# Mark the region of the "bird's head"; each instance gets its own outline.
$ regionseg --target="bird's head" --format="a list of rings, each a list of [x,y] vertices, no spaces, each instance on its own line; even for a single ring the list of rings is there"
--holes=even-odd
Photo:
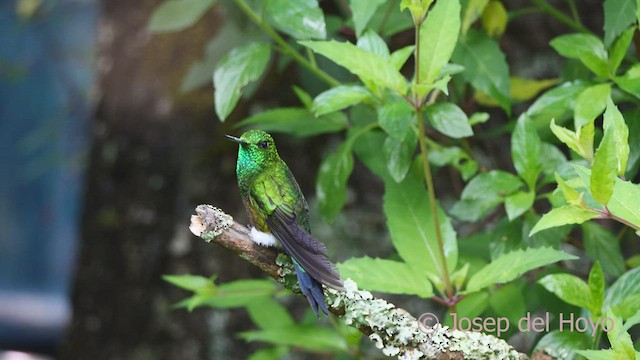
[[[238,171],[246,171],[250,173],[258,173],[266,169],[271,165],[277,162],[279,158],[273,138],[267,133],[261,130],[249,130],[241,135],[239,138],[234,136],[226,135],[227,138],[239,144],[238,165],[237,167]]]

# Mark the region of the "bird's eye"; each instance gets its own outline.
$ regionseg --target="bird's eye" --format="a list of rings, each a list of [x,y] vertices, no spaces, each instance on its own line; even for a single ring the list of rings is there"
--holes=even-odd
[[[268,141],[263,141],[259,143],[260,148],[265,149],[267,149],[269,145]]]

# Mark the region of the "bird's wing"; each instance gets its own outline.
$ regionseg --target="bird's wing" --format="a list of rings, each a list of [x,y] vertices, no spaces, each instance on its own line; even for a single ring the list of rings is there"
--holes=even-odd
[[[339,290],[344,290],[343,283],[336,268],[329,260],[327,254],[327,250],[324,244],[314,238],[304,229],[299,225],[294,210],[285,205],[277,205],[274,210],[267,218],[267,224],[276,238],[280,241],[286,252],[298,262],[309,275],[321,283],[329,287]]]

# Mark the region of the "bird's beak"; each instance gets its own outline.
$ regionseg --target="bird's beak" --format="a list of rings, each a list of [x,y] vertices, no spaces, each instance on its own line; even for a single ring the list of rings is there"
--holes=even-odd
[[[229,135],[225,135],[228,139],[240,144],[246,144],[246,141],[243,139]]]

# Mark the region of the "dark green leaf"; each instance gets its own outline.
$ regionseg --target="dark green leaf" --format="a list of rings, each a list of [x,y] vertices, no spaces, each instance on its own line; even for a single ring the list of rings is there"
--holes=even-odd
[[[418,54],[420,63],[416,82],[419,84],[432,84],[440,74],[441,70],[449,61],[456,45],[460,29],[460,5],[458,0],[449,0],[447,1],[437,1],[420,27],[419,42],[420,53]]]
[[[432,126],[440,132],[453,138],[461,138],[471,136],[474,134],[466,115],[457,105],[447,102],[440,102],[426,107],[426,114]]]
[[[534,227],[528,235],[531,236],[542,230],[569,224],[580,224],[594,218],[600,216],[597,212],[570,205],[552,209],[551,211],[543,215],[539,222]]]
[[[482,14],[485,8],[489,2],[489,0],[469,0],[466,2],[466,6],[464,6],[463,17],[462,21],[461,30],[464,36],[470,27]]]
[[[512,135],[511,142],[511,152],[515,169],[520,176],[528,185],[530,192],[534,192],[536,183],[542,169],[541,158],[540,156],[542,143],[535,126],[531,120],[524,114],[519,117]]]
[[[401,141],[405,139],[407,135],[413,132],[412,127],[416,122],[414,109],[405,101],[396,102],[385,104],[378,108],[378,120],[382,129],[390,136]]]
[[[350,6],[353,20],[355,27],[357,37],[360,37],[372,17],[378,8],[387,2],[384,0],[350,0]]]
[[[638,98],[640,98],[640,64],[635,63],[623,76],[618,76],[614,78],[614,82],[622,89],[628,92]]]
[[[517,250],[504,255],[494,260],[482,269],[474,274],[470,279],[465,292],[471,293],[492,285],[511,281],[522,274],[533,269],[563,260],[572,260],[578,258],[562,251],[549,248],[528,248],[524,250]]]
[[[399,140],[393,137],[389,136],[385,141],[383,149],[387,163],[387,167],[392,178],[397,182],[401,182],[405,177],[411,166],[418,139],[414,133],[410,132],[403,140]]]
[[[545,353],[557,358],[564,357],[567,359],[575,359],[577,351],[588,348],[591,344],[592,338],[584,333],[573,331],[564,331],[554,330],[544,335],[536,345],[534,351],[545,351]],[[608,360],[611,358],[605,358]]]
[[[240,337],[248,341],[258,341],[270,343],[276,345],[282,345],[299,347],[305,349],[322,352],[347,352],[348,346],[345,340],[339,333],[334,330],[318,326],[302,325],[295,324],[295,325],[241,333]]]
[[[604,303],[605,307],[610,307],[617,306],[623,303],[626,299],[640,294],[640,268],[636,268],[626,272],[614,282],[614,283],[606,292]]]
[[[417,295],[423,298],[428,298],[434,295],[431,284],[426,276],[415,271],[407,264],[402,262],[384,259],[365,257],[359,258],[352,258],[343,263],[338,263],[337,266],[343,279],[350,278],[357,282],[359,287],[365,289],[372,291],[378,291],[395,294],[404,294]]]
[[[328,90],[318,95],[314,100],[312,110],[316,116],[324,115],[333,112],[341,110],[350,106],[355,105],[371,97],[371,93],[364,87],[355,85],[342,85]]]
[[[506,172],[497,170],[479,174],[470,181],[465,188],[461,196],[461,200],[454,204],[451,210],[451,214],[462,220],[469,221],[476,221],[486,214],[499,204],[503,202],[505,197],[520,189],[523,185],[522,181],[516,176]]]
[[[586,83],[577,81],[573,82],[564,83],[546,92],[537,99],[527,110],[527,114],[530,118],[534,119],[536,123],[541,122],[548,123],[554,118],[558,120],[564,118],[574,106],[574,104],[579,94],[587,87]]]
[[[474,88],[489,95],[497,101],[505,111],[510,112],[510,87],[508,67],[504,54],[500,49],[496,41],[490,38],[482,32],[470,29],[467,34],[458,44],[453,54],[454,63],[464,66],[465,70],[462,74],[466,81],[471,83]]]
[[[251,126],[265,131],[287,133],[297,136],[304,137],[326,133],[338,132],[346,128],[347,124],[347,120],[345,115],[341,113],[334,113],[315,118],[306,108],[278,108],[267,110],[247,118],[235,125],[237,127]]]
[[[428,196],[423,183],[419,164],[417,161],[402,183],[397,183],[391,179],[385,179],[385,192],[383,205],[389,231],[393,243],[400,257],[420,275],[432,274],[439,277],[443,274],[438,243],[436,236],[433,215],[430,210]],[[438,207],[438,220],[443,239],[444,251],[448,268],[453,270],[456,266],[458,253],[455,232],[447,215]]]
[[[265,0],[265,6],[264,10],[268,20],[275,28],[301,40],[312,39],[322,39],[326,38],[326,26],[323,13],[316,0]]]
[[[264,71],[269,61],[270,55],[270,48],[269,44],[263,43],[252,43],[234,49],[221,59],[217,65],[215,70],[213,79],[215,90],[215,104],[216,112],[220,120],[224,121],[231,112],[237,103],[241,95],[242,89],[249,83],[258,79]]]
[[[270,299],[276,289],[272,281],[264,280],[238,280],[231,282],[218,285],[214,292],[210,293],[203,293],[192,298],[188,305],[189,310],[201,306],[207,306],[217,308],[234,308],[247,306],[257,301],[265,301]]]
[[[406,94],[407,88],[406,80],[388,59],[364,50],[348,42],[338,42],[333,40],[331,41],[300,41],[301,44],[324,56],[358,76],[365,83],[370,82],[377,85],[395,90],[402,95]]]
[[[491,294],[489,301],[491,308],[497,313],[508,318],[510,324],[517,324],[524,314],[526,310],[526,306],[522,290],[513,284],[508,284],[501,287]]]
[[[252,303],[247,306],[247,310],[252,321],[255,324],[262,329],[282,327],[292,325],[294,324],[294,320],[286,309],[279,303],[273,299],[266,299],[262,301]]]
[[[287,355],[290,351],[288,347],[284,346],[277,346],[279,347],[264,348],[257,351],[250,355],[247,360],[277,360],[281,359]]]
[[[600,77],[607,78],[609,74],[608,57],[607,53],[603,44],[596,36],[588,34],[581,33],[575,34],[562,35],[553,39],[550,44],[555,50],[563,56],[573,59],[578,59],[588,68],[594,73]]]
[[[193,25],[218,1],[214,0],[166,0],[161,4],[155,8],[151,16],[148,26],[148,30],[152,33],[159,33],[181,31]]]
[[[608,46],[631,24],[636,21],[636,4],[634,0],[604,0],[604,34],[605,32],[604,41],[606,46]]]
[[[535,192],[531,191],[526,192],[524,191],[520,191],[505,197],[505,209],[507,213],[509,220],[512,220],[523,214],[523,213],[531,208],[534,202],[535,198]]]
[[[582,226],[585,249],[590,258],[601,263],[604,272],[610,275],[619,276],[624,272],[624,259],[621,253],[619,241],[611,232],[600,225],[592,222],[582,224]]]
[[[320,167],[317,179],[316,190],[319,205],[319,209],[324,218],[329,221],[333,220],[342,208],[346,200],[346,187],[347,181],[353,169],[353,157],[349,142],[344,142],[336,151],[325,158]]]

